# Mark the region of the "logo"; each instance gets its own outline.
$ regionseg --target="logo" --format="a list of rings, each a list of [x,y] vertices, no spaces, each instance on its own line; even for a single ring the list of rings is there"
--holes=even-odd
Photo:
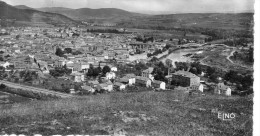
[[[218,114],[218,118],[224,120],[225,121],[229,121],[235,118],[236,117],[235,113],[227,113],[219,112]]]

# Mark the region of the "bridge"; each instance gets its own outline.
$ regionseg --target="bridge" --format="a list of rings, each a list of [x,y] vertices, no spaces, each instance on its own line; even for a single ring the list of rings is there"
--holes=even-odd
[[[76,97],[70,94],[67,94],[53,91],[51,90],[39,88],[25,85],[21,85],[21,84],[14,83],[7,81],[0,80],[0,84],[3,84],[11,88],[19,89],[28,91],[36,93],[50,95],[62,98],[71,98]]]

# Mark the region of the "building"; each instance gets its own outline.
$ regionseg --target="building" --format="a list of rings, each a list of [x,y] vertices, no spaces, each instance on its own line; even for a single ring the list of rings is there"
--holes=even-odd
[[[223,94],[227,96],[231,96],[231,91],[232,91],[230,87],[225,85],[224,83],[218,83],[218,84],[215,88],[214,92],[218,94]]]
[[[142,86],[151,87],[151,79],[150,79],[146,77],[137,76],[135,77],[136,81],[136,84],[138,84]]]
[[[111,67],[111,71],[116,72],[117,72],[117,67]]]
[[[76,72],[71,74],[72,78],[73,81],[76,82],[81,82],[85,81],[85,77],[83,73],[80,73]]]
[[[152,83],[153,87],[158,88],[164,90],[166,89],[166,83],[162,81],[154,80]]]
[[[126,78],[129,79],[129,85],[132,85],[136,83],[136,79],[134,78],[137,77],[133,74],[127,74],[122,78]]]
[[[115,82],[114,84],[114,88],[120,90],[120,91],[125,90],[126,86],[125,84],[119,82]]]
[[[155,68],[150,67],[149,68],[143,71],[142,72],[142,77],[145,77],[150,79],[153,80],[154,78],[152,74],[152,73],[154,69]]]
[[[0,62],[0,66],[5,67],[3,68],[7,68],[9,65],[10,67],[10,63],[8,62]]]
[[[114,72],[107,72],[106,75],[106,79],[110,80],[111,79],[115,79],[116,76]]]
[[[173,81],[175,85],[183,87],[190,87],[199,86],[200,84],[200,78],[194,74],[190,72],[184,71],[178,71],[172,74],[172,81]]]
[[[108,82],[107,83],[103,83],[99,84],[100,88],[109,92],[113,91],[113,84]]]
[[[90,86],[84,85],[80,87],[85,91],[89,92],[90,93],[94,93],[95,91],[95,89]]]
[[[63,67],[66,63],[66,61],[64,60],[57,60],[54,62],[54,66],[57,67]]]

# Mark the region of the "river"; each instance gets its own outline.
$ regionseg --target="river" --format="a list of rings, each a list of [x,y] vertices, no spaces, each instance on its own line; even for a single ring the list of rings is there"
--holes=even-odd
[[[168,56],[161,59],[160,61],[164,62],[168,59],[171,59],[173,62],[173,67],[175,67],[175,62],[192,62],[193,60],[189,57],[183,56],[189,54],[201,53],[202,52],[198,49],[191,48],[189,49],[181,49],[174,51],[169,55]]]

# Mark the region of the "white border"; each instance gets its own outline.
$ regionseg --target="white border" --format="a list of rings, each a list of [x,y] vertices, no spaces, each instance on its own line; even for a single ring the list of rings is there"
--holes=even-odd
[[[260,108],[259,110],[260,102],[260,93],[259,91],[260,87],[259,83],[260,79],[260,70],[259,72],[260,64],[259,57],[260,57],[258,53],[259,53],[260,47],[260,37],[259,32],[260,28],[259,27],[260,23],[259,16],[259,8],[260,2],[259,0],[255,0],[255,6],[254,4],[255,13],[254,17],[255,21],[254,32],[255,30],[254,39],[255,40],[254,47],[254,61],[255,59],[254,68],[254,105],[253,110],[254,108],[253,117],[253,135],[256,136],[260,136]]]

